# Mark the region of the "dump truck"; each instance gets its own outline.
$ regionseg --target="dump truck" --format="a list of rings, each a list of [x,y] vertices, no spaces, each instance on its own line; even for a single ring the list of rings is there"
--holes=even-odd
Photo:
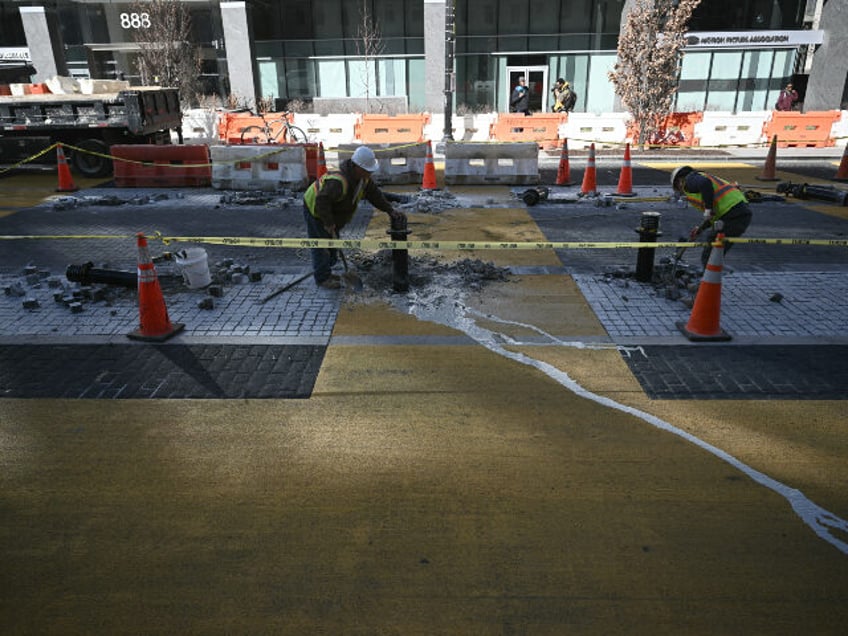
[[[33,158],[55,143],[63,143],[74,148],[65,148],[65,155],[74,170],[85,177],[102,177],[112,173],[112,163],[108,156],[110,147],[117,144],[171,144],[171,130],[175,131],[182,144],[181,124],[182,120],[178,89],[155,86],[130,86],[124,82],[116,83],[102,82],[109,88],[122,87],[111,92],[79,92],[26,94],[0,96],[0,164],[13,164],[30,159],[42,163],[56,161],[55,152]]]

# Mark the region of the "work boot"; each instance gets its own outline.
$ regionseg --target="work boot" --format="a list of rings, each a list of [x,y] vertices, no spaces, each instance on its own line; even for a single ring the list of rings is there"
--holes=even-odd
[[[318,283],[318,286],[325,289],[341,289],[341,281],[339,276],[332,273],[329,277]]]

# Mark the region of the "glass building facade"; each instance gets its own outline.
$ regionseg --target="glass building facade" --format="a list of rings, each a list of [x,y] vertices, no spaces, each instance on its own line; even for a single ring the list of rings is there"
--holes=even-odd
[[[247,0],[245,4],[253,66],[256,96],[276,100],[294,99],[405,96],[410,112],[426,110],[426,92],[445,89],[425,85],[426,38],[444,38],[444,23],[436,34],[425,32],[425,0]],[[455,63],[454,112],[506,111],[509,94],[519,75],[526,75],[531,92],[531,110],[548,111],[549,87],[560,76],[571,82],[580,96],[575,110],[602,113],[617,110],[616,96],[607,75],[614,65],[625,0],[455,0]],[[82,0],[22,1],[0,0],[0,52],[27,46],[19,11],[22,6],[41,6],[56,16],[68,73],[76,77],[113,78],[120,73],[131,81],[135,75],[134,52],[145,33],[142,3]],[[675,108],[682,111],[712,110],[739,111],[769,109],[782,85],[798,72],[799,46],[798,45],[687,50],[684,57]],[[689,25],[692,32],[759,30],[803,30],[807,0],[703,0]],[[202,53],[205,91],[225,96],[229,89],[226,42],[218,0],[183,0],[192,17],[192,36]]]

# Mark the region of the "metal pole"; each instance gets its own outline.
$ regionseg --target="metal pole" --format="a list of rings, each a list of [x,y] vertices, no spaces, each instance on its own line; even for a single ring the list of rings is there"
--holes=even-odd
[[[444,130],[443,141],[453,141],[452,128],[452,109],[453,95],[455,91],[455,74],[454,70],[455,48],[455,13],[454,0],[445,0],[445,88],[444,92],[445,96],[444,109]]]
[[[662,235],[659,229],[661,214],[657,212],[643,212],[641,219],[641,226],[635,230],[639,234],[641,243],[657,243],[657,237]],[[637,252],[636,280],[640,282],[650,282],[652,278],[656,248],[640,248]]]
[[[407,292],[409,287],[408,262],[408,250],[401,249],[392,250],[393,272],[393,287],[396,292]],[[411,232],[409,231],[406,217],[396,218],[392,217],[390,229],[387,231],[393,241],[406,241]]]

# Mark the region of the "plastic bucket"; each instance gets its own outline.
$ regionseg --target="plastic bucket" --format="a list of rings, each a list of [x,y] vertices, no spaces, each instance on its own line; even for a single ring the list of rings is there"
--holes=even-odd
[[[177,267],[181,273],[187,286],[194,289],[202,288],[211,284],[211,277],[209,271],[207,255],[206,250],[201,248],[188,248],[175,253],[175,262]]]

